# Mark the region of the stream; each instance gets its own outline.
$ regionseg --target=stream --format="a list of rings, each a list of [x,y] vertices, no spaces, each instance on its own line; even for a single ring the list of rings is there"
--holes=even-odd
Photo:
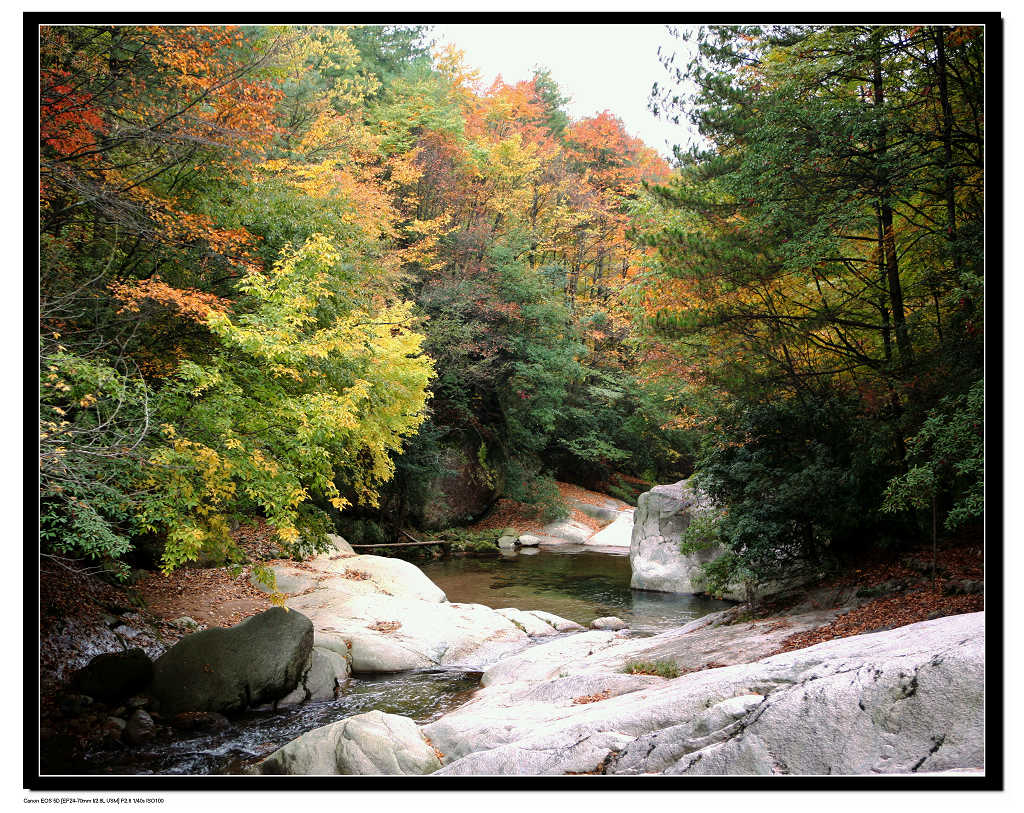
[[[139,746],[94,751],[88,755],[89,772],[111,775],[168,774],[234,774],[305,732],[355,714],[375,710],[407,716],[421,724],[434,720],[465,702],[479,686],[480,672],[437,668],[389,675],[353,675],[336,700],[309,703],[272,712],[250,712],[233,718],[229,728],[216,732],[166,734]],[[444,590],[450,602],[481,603],[494,608],[514,607],[524,610],[544,610],[587,625],[596,617],[615,615],[628,622],[634,635],[651,635],[732,605],[727,602],[692,595],[655,593],[630,589],[629,555],[594,552],[575,545],[493,558],[454,558],[419,564],[424,573]]]

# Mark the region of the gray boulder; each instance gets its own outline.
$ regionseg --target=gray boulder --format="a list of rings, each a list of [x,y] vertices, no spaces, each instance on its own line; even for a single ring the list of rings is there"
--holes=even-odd
[[[441,767],[441,762],[414,722],[408,718],[372,710],[310,731],[273,753],[250,770],[253,774],[282,775],[419,775],[431,773]]]
[[[497,543],[499,548],[504,549],[513,549],[516,547],[517,539],[511,536],[501,536]]]
[[[280,699],[294,690],[309,664],[314,637],[312,624],[307,616],[275,606],[230,628],[212,628],[186,636],[160,657],[154,665],[154,676],[149,692],[160,704],[160,713],[166,716],[188,711],[236,712]]]

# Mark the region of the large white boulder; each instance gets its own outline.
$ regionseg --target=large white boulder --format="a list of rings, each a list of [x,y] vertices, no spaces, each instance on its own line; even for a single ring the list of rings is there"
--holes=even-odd
[[[377,592],[405,598],[410,598],[433,602],[444,602],[446,597],[443,591],[435,584],[415,565],[410,562],[399,559],[365,554],[335,559],[330,559],[316,564],[316,568],[325,577],[348,576],[351,581],[366,581]]]
[[[285,745],[249,770],[252,774],[291,775],[417,775],[431,773],[440,767],[440,761],[413,721],[401,716],[372,711],[312,730]]]
[[[674,484],[657,486],[640,495],[634,514],[630,548],[631,588],[664,592],[693,593],[700,592],[704,589],[700,582],[701,565],[721,555],[721,550],[716,547],[700,551],[693,555],[684,555],[679,551],[682,535],[696,516],[711,509],[710,502],[691,487],[687,481],[680,481]]]
[[[403,598],[381,594],[353,595],[332,590],[318,590],[289,600],[287,604],[310,618],[317,630],[328,632],[351,645],[352,671],[367,673],[382,673],[444,665],[456,665],[471,669],[483,668],[503,656],[521,650],[530,643],[529,637],[513,622],[493,609],[477,604],[443,603],[414,598]]]

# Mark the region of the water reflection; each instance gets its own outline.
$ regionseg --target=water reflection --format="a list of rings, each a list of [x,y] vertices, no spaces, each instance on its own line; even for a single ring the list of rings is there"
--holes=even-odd
[[[483,604],[496,608],[515,607],[519,609],[548,611],[586,625],[596,617],[615,615],[626,621],[635,633],[652,634],[730,606],[729,602],[688,594],[671,594],[632,590],[629,586],[631,572],[628,556],[594,552],[580,546],[566,546],[559,548],[542,548],[538,553],[525,556],[480,558],[455,558],[421,564],[424,573],[445,591],[450,601]]]

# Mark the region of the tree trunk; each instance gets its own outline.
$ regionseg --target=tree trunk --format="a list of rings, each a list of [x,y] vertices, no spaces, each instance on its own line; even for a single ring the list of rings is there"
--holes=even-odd
[[[902,288],[899,272],[893,223],[893,212],[889,200],[889,173],[885,166],[888,146],[884,107],[885,102],[881,53],[881,30],[876,30],[874,34],[874,59],[873,94],[874,104],[879,112],[879,133],[877,147],[877,169],[876,182],[887,283],[900,365],[905,368],[912,361],[912,351],[906,322]]]

